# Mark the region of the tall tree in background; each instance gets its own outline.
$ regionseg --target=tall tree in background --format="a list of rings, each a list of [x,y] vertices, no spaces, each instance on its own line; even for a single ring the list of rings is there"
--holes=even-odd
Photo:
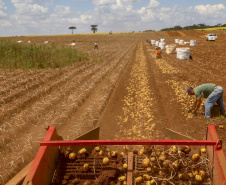
[[[75,27],[73,26],[72,26],[67,29],[71,29],[72,30],[72,34],[73,34],[73,30],[78,28]]]
[[[93,33],[97,32],[98,28],[96,27],[99,25],[91,25],[91,29],[93,32]]]

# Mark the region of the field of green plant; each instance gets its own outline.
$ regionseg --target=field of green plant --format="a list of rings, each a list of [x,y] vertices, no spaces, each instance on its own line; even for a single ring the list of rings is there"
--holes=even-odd
[[[74,48],[62,45],[57,45],[53,43],[51,45],[47,45],[27,44],[23,43],[13,42],[9,40],[2,40],[0,43],[0,68],[7,69],[38,69],[57,68],[69,65],[74,63],[83,61],[88,59],[88,54],[77,50]]]

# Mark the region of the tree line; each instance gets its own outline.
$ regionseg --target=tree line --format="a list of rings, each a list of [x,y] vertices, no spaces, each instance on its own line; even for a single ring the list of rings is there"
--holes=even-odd
[[[181,30],[187,30],[202,29],[208,28],[219,27],[226,27],[226,24],[222,24],[220,23],[218,24],[213,26],[202,24],[195,24],[191,26],[187,26],[183,27],[179,26],[173,26],[175,27],[161,29],[160,31],[166,31]]]

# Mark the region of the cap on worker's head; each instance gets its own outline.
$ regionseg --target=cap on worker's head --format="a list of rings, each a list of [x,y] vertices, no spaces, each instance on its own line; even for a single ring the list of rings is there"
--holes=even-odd
[[[187,88],[186,86],[185,92],[186,90],[186,95],[188,95],[188,92],[192,90],[193,90],[193,88],[189,86]]]

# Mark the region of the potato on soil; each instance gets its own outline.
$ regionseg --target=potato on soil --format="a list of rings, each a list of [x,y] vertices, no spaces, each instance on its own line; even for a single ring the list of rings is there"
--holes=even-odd
[[[111,157],[116,157],[117,155],[117,151],[112,151],[111,153]]]
[[[144,168],[145,168],[149,166],[150,162],[151,161],[147,158],[145,158],[144,160],[143,158],[142,165]]]
[[[103,164],[106,165],[108,164],[110,160],[108,159],[110,158],[107,157],[103,158]]]
[[[87,163],[83,165],[83,169],[84,171],[88,171],[89,169],[89,163],[88,165]]]
[[[193,154],[192,156],[192,160],[195,162],[198,162],[200,159],[200,155],[196,153],[197,154]]]
[[[146,180],[151,180],[151,176],[147,174],[143,174],[143,178]]]
[[[103,156],[103,150],[101,150],[97,153],[101,156]]]
[[[126,176],[121,176],[117,179],[121,182],[126,181]]]
[[[74,160],[76,157],[76,153],[72,152],[69,154],[69,159],[72,160]]]
[[[151,162],[155,162],[156,161],[156,157],[151,157],[150,160]]]
[[[197,175],[196,174],[195,179],[197,182],[202,182],[203,180],[201,176],[202,175]]]
[[[201,153],[206,153],[206,148],[201,148]]]
[[[203,178],[205,178],[206,174],[204,170],[199,170],[199,175]]]
[[[81,154],[79,155],[86,153],[86,148],[81,148],[83,149],[79,150],[78,154]]]
[[[140,176],[136,178],[135,177],[135,182],[138,184],[142,182],[143,178]]]
[[[101,151],[100,150],[100,148],[101,147],[97,146],[93,149],[97,152]]]
[[[125,163],[124,165],[123,163],[123,169],[127,169],[128,167],[129,166]]]
[[[175,154],[179,151],[178,150],[176,146],[172,146],[169,150],[170,154]]]
[[[153,170],[151,169],[153,168],[149,167],[146,169],[147,173],[149,173]]]

